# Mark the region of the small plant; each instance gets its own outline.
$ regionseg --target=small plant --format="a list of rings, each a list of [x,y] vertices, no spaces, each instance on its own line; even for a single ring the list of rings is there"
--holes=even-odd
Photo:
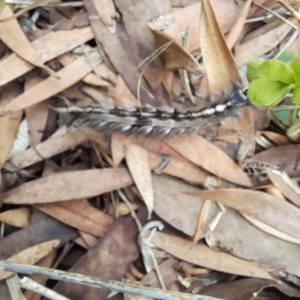
[[[270,60],[256,59],[249,63],[247,67],[247,78],[250,84],[248,92],[248,96],[250,100],[254,105],[269,108],[279,104],[286,96],[289,91],[293,91],[292,102],[297,105],[300,104],[300,56],[297,56],[291,61],[290,65],[278,60]]]
[[[249,63],[247,67],[247,78],[249,82],[248,97],[252,104],[259,107],[268,108],[272,115],[283,124],[287,130],[287,135],[292,139],[297,139],[300,132],[299,124],[300,125],[299,113],[297,105],[300,105],[300,56],[296,56],[289,63],[278,60],[264,60],[260,58],[254,60]],[[277,106],[284,98],[289,100],[284,103],[292,106]]]

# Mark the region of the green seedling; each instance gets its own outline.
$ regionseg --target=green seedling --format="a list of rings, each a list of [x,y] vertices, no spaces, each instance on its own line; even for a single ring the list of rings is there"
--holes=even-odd
[[[290,106],[284,110],[288,116],[289,122],[287,134],[293,139],[298,136],[300,132],[298,107],[295,107],[300,104],[300,56],[293,57],[289,52],[289,55],[281,56],[286,60],[288,56],[292,58],[291,63],[272,59],[272,60],[255,59],[248,64],[247,69],[247,78],[249,82],[248,97],[252,104],[256,106],[269,109],[272,113],[275,107],[277,111],[280,108],[279,104],[283,101]],[[290,117],[297,115],[296,119]],[[279,115],[273,114],[276,118]],[[297,132],[294,131],[295,127]]]

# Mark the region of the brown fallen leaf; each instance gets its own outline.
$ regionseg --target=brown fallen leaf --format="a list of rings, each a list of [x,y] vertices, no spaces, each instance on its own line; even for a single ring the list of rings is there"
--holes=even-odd
[[[189,31],[190,41],[188,49],[191,53],[198,50],[201,46],[199,40],[199,20],[200,14],[201,4],[198,0],[196,3],[193,3],[184,7],[177,8],[170,13],[165,15],[161,20],[156,20],[147,24],[151,29],[160,30],[164,30],[168,34],[173,37],[175,37],[189,27]],[[211,2],[216,15],[217,20],[219,24],[220,28],[224,34],[229,32],[230,30],[237,21],[244,4],[243,2],[230,1],[226,0],[212,0]]]
[[[37,262],[49,254],[55,248],[60,244],[60,240],[53,240],[47,242],[36,245],[24,250],[13,256],[7,259],[7,261],[31,265],[35,264]],[[0,271],[0,280],[3,280],[13,275],[14,274],[13,272],[5,271]]]
[[[62,136],[55,137],[42,142],[34,147],[28,149],[15,155],[11,158],[11,162],[16,166],[20,168],[23,168],[44,160],[74,147],[82,143],[86,140],[86,137],[79,129],[72,132],[70,132]]]
[[[180,178],[188,182],[196,183],[198,184],[205,185],[206,179],[208,179],[209,173],[192,163],[188,161],[181,160],[175,159],[177,158],[170,157],[170,159],[165,167],[158,172],[174,176],[175,177]],[[163,157],[163,155],[152,152],[148,152],[148,157],[151,169],[155,171],[159,167]]]
[[[113,169],[108,168],[106,169],[94,169],[77,171],[60,173],[55,174],[25,183],[3,194],[2,195],[5,203],[16,204],[30,204],[47,203],[93,197],[107,192],[127,186],[132,184],[132,179],[129,173],[126,169],[117,168]]]
[[[162,175],[158,176],[153,174],[152,178],[154,191],[154,212],[163,220],[175,228],[191,237],[195,236],[199,216],[204,200],[190,196],[186,193],[191,192],[199,191],[199,188],[193,186],[168,176]],[[212,207],[207,221],[207,225],[219,211],[216,204],[212,202]],[[209,229],[208,226],[205,225],[198,239],[203,238]]]
[[[73,266],[68,272],[73,272],[93,276],[108,280],[121,280],[128,268],[138,256],[138,250],[136,245],[137,233],[136,225],[132,219],[120,218],[111,225],[103,238],[99,239],[96,244],[83,255]],[[107,299],[107,295],[111,292],[107,289],[97,289],[86,286],[60,281],[54,288],[55,291],[71,299],[83,299],[90,300],[99,298],[100,299]]]
[[[0,126],[1,130],[6,133],[4,134],[0,140],[0,168],[2,168],[8,157],[10,151],[14,142],[16,134],[17,134],[23,113],[23,111],[13,112],[12,114],[0,117]]]
[[[106,222],[108,224],[99,224],[95,222],[89,217],[81,215],[77,212],[72,211],[72,209],[68,209],[67,205],[61,206],[61,202],[56,204],[45,204],[35,205],[36,208],[67,225],[82,231],[95,237],[100,237],[106,230],[108,226],[113,220],[100,211],[93,209],[98,211],[97,213],[99,218],[107,219],[111,220]],[[75,204],[70,203],[70,206],[76,206],[76,200]]]
[[[62,69],[56,73],[60,79],[49,77],[14,99],[10,102],[4,106],[0,106],[0,115],[10,112],[20,110],[47,99],[56,94],[66,89],[80,80],[85,76],[92,71],[91,64],[96,65],[100,62],[100,56],[98,52],[95,52],[88,56],[87,58],[85,57],[80,58],[66,67]]]
[[[23,59],[33,65],[41,68],[45,70],[52,76],[58,77],[53,70],[48,67],[44,65],[44,63],[36,52],[32,47],[25,34],[16,19],[13,19],[7,22],[0,23],[0,37],[3,42],[15,53]],[[10,5],[6,5],[0,14],[0,18],[4,18],[12,16],[12,12],[9,6]]]
[[[151,241],[155,246],[160,248],[179,259],[186,261],[193,264],[222,272],[243,276],[255,277],[259,278],[272,279],[268,272],[261,266],[252,262],[244,260],[223,252],[213,250],[203,244],[194,244],[193,242],[180,237],[159,232],[156,232]]]
[[[177,136],[165,142],[187,159],[206,170],[215,175],[226,180],[234,183],[240,185],[250,187],[251,185],[250,179],[247,176],[234,161],[230,158],[221,150],[205,139],[198,135],[194,135],[196,134],[187,137],[185,136]]]
[[[275,28],[271,30],[266,30],[267,25],[258,28],[257,36],[252,39],[249,39],[243,43],[235,46],[235,60],[237,65],[241,66],[262,55],[272,50],[285,38],[292,28],[288,24],[280,22],[280,24]]]
[[[75,48],[84,43],[92,39],[93,35],[92,31],[90,27],[85,27],[87,28],[74,29],[66,31],[51,32],[40,38],[32,42],[32,46],[35,50],[37,54],[43,62],[49,61],[53,59],[58,56],[70,51]],[[34,68],[34,65],[30,64],[14,53],[4,58],[0,62],[0,86],[4,85],[13,80],[21,76]]]
[[[280,239],[264,232],[251,224],[237,212],[227,207],[225,215],[223,214],[213,232],[209,232],[207,235],[210,240],[214,240],[217,247],[226,252],[250,261],[253,261],[268,265],[273,272],[280,270],[299,276],[300,270],[294,262],[300,260],[300,246]],[[286,255],[287,252],[290,255]]]
[[[208,81],[209,87],[210,95],[216,95],[225,91],[230,92],[232,89],[232,83],[242,83],[241,79],[231,51],[228,48],[224,37],[220,29],[212,7],[210,1],[211,0],[204,0],[201,2],[200,25],[200,39],[201,51]]]
[[[275,187],[281,191],[286,198],[299,207],[300,207],[300,190],[296,181],[294,181],[290,178],[288,176],[286,173],[283,173],[276,170],[272,171],[267,172],[269,178]]]
[[[252,278],[248,278],[244,279],[240,279],[229,283],[230,282],[216,284],[206,287],[201,291],[204,295],[208,295],[214,297],[221,297],[225,299],[236,300],[246,300],[258,298],[264,295],[260,295],[264,290],[264,289],[272,287],[280,291],[286,295],[290,297],[300,297],[300,292],[296,288],[292,287],[287,284],[283,282],[278,283],[272,280]],[[269,291],[268,297],[272,297],[272,293],[275,297],[281,297],[277,293],[273,293]]]
[[[291,177],[297,176],[300,172],[300,166],[298,163],[298,158],[300,149],[300,145],[288,145],[282,146],[274,147],[270,149],[263,151],[253,156],[251,160],[259,162],[264,162],[272,165],[279,168],[280,171],[284,171],[286,173]]]
[[[151,171],[148,158],[148,151],[139,146],[133,144],[128,147],[126,154],[126,160],[129,170],[138,189],[147,208],[148,212],[148,219],[151,219],[154,203],[153,189],[152,182]]]
[[[107,27],[107,28],[111,33],[115,33],[116,29],[116,19],[118,14],[114,5],[114,2],[111,0],[104,0],[100,3],[94,0],[91,1],[91,2],[97,13],[97,15],[100,19]]]
[[[286,201],[283,201],[263,192],[238,189],[221,189],[214,191],[207,191],[193,192],[188,194],[199,197],[202,199],[208,199],[219,202],[263,223],[287,235],[300,239],[300,226],[298,221],[300,217],[300,210]],[[271,234],[273,232],[267,232]]]
[[[48,119],[49,111],[49,105],[48,101],[45,101],[41,102],[26,108],[25,111],[27,121],[30,134],[29,133],[30,144],[32,147],[36,145],[41,142],[42,139],[44,134],[46,124]],[[42,81],[42,78],[38,77],[33,77],[35,78],[28,78],[25,83],[25,90],[29,89],[38,83]]]
[[[72,240],[78,236],[77,231],[55,220],[36,210],[31,214],[31,225],[23,229],[21,229],[7,236],[0,240],[0,260],[6,259],[15,254],[28,248],[33,246],[50,240],[59,239],[62,245]]]
[[[237,21],[230,31],[228,35],[226,37],[226,42],[229,49],[231,49],[235,44],[239,38],[242,31],[244,27],[245,23],[246,20],[249,14],[250,9],[252,2],[252,0],[247,0],[243,8]]]
[[[212,209],[212,201],[206,199],[203,204],[201,208],[201,210],[199,214],[199,217],[197,226],[193,240],[193,242],[196,244],[204,235],[204,230],[206,225],[207,227],[207,222],[210,212],[211,207]]]

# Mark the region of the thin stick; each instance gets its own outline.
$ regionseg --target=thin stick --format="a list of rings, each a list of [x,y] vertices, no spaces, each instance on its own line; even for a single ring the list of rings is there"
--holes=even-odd
[[[103,288],[120,292],[125,293],[130,293],[163,300],[221,300],[223,299],[202,295],[195,295],[187,293],[178,292],[172,291],[164,291],[160,289],[140,286],[130,283],[125,283],[117,281],[105,280],[95,277],[74,273],[57,270],[35,266],[32,266],[4,261],[0,261],[0,270],[5,270],[25,274],[36,274],[48,277],[50,279],[84,285],[96,288]]]

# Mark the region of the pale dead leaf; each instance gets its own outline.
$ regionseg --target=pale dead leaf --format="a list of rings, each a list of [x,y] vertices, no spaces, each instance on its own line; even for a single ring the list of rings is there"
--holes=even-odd
[[[281,191],[286,198],[299,207],[300,207],[300,190],[296,181],[293,181],[286,173],[275,170],[273,171],[269,171],[267,174],[269,178],[275,187]]]
[[[198,222],[196,230],[193,241],[194,243],[198,243],[198,241],[202,238],[205,226],[207,226],[209,214],[212,207],[212,201],[206,199],[203,204],[200,211],[199,216]]]
[[[204,200],[188,195],[187,192],[192,192],[199,191],[199,188],[169,176],[162,175],[158,176],[153,174],[152,178],[154,190],[154,197],[155,201],[154,206],[154,211],[160,218],[173,227],[187,235],[192,237],[195,233],[199,216]],[[210,211],[209,219],[209,223],[219,210],[214,202]],[[205,227],[201,234],[201,238],[203,238],[209,227]]]
[[[48,241],[31,247],[26,249],[11,257],[7,259],[7,261],[24,264],[33,265],[53,251],[53,249],[57,247],[60,243],[60,241],[58,240],[51,240],[53,241]],[[0,280],[6,279],[14,274],[13,272],[5,271],[0,271]]]
[[[13,209],[0,213],[0,221],[5,223],[16,227],[23,228],[28,227],[30,224],[30,217],[31,213],[29,208],[16,208],[18,209]]]
[[[78,59],[66,67],[57,72],[57,74],[60,78],[49,77],[14,99],[6,105],[0,107],[0,114],[20,110],[47,99],[54,95],[55,95],[71,86],[82,79],[85,76],[92,71],[91,63],[96,66],[100,61],[100,56],[98,52],[97,53],[93,53],[87,57],[83,57]]]
[[[300,218],[300,209],[289,203],[263,192],[238,189],[221,189],[214,191],[205,191],[188,193],[191,195],[197,196],[201,198],[208,199],[219,202],[261,222],[283,233],[295,238],[300,239],[300,226],[298,221]],[[272,231],[267,233],[272,234]]]
[[[273,29],[266,32],[266,30],[264,27],[269,25],[262,26],[257,29],[259,32],[255,38],[248,40],[243,43],[239,45],[235,46],[235,60],[237,65],[241,66],[262,55],[272,50],[285,38],[292,28],[287,23],[283,23]]]
[[[0,39],[14,52],[28,62],[35,66],[45,69],[50,75],[55,75],[55,72],[48,67],[43,64],[43,62],[31,45],[16,19],[13,19],[7,22],[0,23]],[[0,15],[0,19],[12,16],[12,12],[9,6],[10,5],[6,5]]]
[[[113,133],[111,140],[111,148],[112,158],[115,166],[118,166],[125,156],[125,143],[127,139],[130,139],[129,143],[130,145],[132,140],[131,136],[128,136],[123,134],[117,133]]]
[[[110,88],[109,91],[109,95],[113,98],[114,98],[117,104],[124,105],[134,106],[134,107],[138,106],[138,102],[134,95],[131,92],[125,83],[122,77],[123,76],[118,76],[116,80],[116,85],[114,88]]]
[[[251,187],[251,183],[249,179],[246,175],[234,161],[221,150],[205,139],[198,135],[194,135],[196,134],[187,137],[177,136],[165,142],[183,156],[195,164],[212,173],[217,176],[226,180],[240,185]]]
[[[112,0],[102,0],[101,2],[95,1],[97,0],[92,0],[91,2],[97,14],[100,19],[111,33],[115,33],[116,29],[116,19],[118,14],[117,13],[116,9]]]
[[[5,132],[5,135],[2,135],[0,141],[0,167],[1,169],[7,159],[15,139],[23,113],[23,111],[19,111],[13,113],[9,115],[0,117],[0,127],[2,132]]]
[[[68,201],[71,203],[65,203],[63,206],[62,203],[49,204],[45,204],[35,205],[36,208],[40,210],[63,223],[75,228],[81,231],[91,235],[95,237],[100,237],[106,230],[108,226],[112,222],[112,218],[106,215],[100,211],[96,212],[97,208],[94,208],[93,216],[97,216],[99,221],[95,223],[95,220],[89,216],[88,212],[92,211],[88,208],[86,212],[82,211],[82,213],[78,212],[75,207],[77,206],[78,202],[76,201]],[[77,208],[82,208],[82,205]]]
[[[261,230],[281,239],[288,242],[293,243],[300,245],[300,239],[293,237],[278,230],[277,230],[270,226],[254,218],[242,213],[241,215],[248,221],[255,226]]]
[[[148,219],[150,219],[153,210],[154,202],[153,190],[151,172],[148,157],[148,152],[144,149],[139,146],[132,144],[127,148],[126,155],[126,161],[131,174],[136,185],[148,210]]]
[[[90,27],[84,27],[86,28],[81,28],[64,31],[51,32],[36,40],[32,42],[32,46],[36,51],[38,56],[41,57],[42,61],[45,62],[49,61],[62,54],[70,51],[80,45],[85,43],[93,38],[93,34]],[[8,56],[4,58],[0,61],[0,86],[4,85],[13,80],[21,76],[34,68],[34,65],[30,64],[14,53],[13,53]]]
[[[86,137],[78,128],[76,131],[70,132],[64,135],[52,138],[40,143],[33,148],[33,147],[26,150],[17,154],[12,157],[11,162],[16,166],[20,168],[28,167],[33,164],[44,160],[74,147],[80,144],[86,140]]]
[[[203,185],[205,184],[205,181],[209,175],[207,172],[189,161],[179,160],[175,158],[171,157],[169,161],[165,167],[160,172],[167,174],[183,179],[188,182],[191,182]],[[159,165],[162,159],[162,155],[152,152],[148,152],[148,156],[150,165],[152,170],[155,170]]]
[[[212,250],[208,246],[201,244],[195,244],[187,239],[159,232],[156,232],[151,241],[155,245],[175,257],[193,264],[218,271],[236,275],[254,277],[271,279],[272,278],[267,271],[252,262],[241,259],[226,253]]]
[[[229,49],[231,49],[235,44],[240,36],[245,24],[245,22],[248,16],[252,2],[252,0],[247,0],[247,2],[245,3],[243,8],[240,14],[239,18],[229,33],[226,37],[226,42]]]
[[[45,129],[46,124],[48,119],[49,111],[49,103],[46,99],[46,101],[41,102],[26,108],[25,110],[26,118],[28,123],[29,131],[29,138],[31,147],[38,145],[41,141],[43,137]]]
[[[16,204],[28,204],[47,203],[93,197],[117,189],[119,189],[132,184],[132,179],[128,171],[125,169],[118,168],[114,169],[106,168],[108,169],[96,169],[59,173],[25,183],[3,194],[3,199],[5,203]]]
[[[232,83],[241,83],[241,79],[232,54],[228,48],[223,35],[221,32],[212,7],[210,1],[211,0],[203,0],[202,2],[200,18],[200,39],[201,51],[208,79],[210,95],[215,95],[222,92],[232,90]]]
[[[160,30],[164,30],[168,34],[173,37],[175,37],[189,27],[189,31],[190,41],[189,45],[188,50],[192,53],[198,50],[201,46],[199,42],[199,19],[200,15],[201,5],[200,1],[195,2],[197,3],[174,9],[171,13],[167,14],[160,20],[156,20],[153,22],[149,22],[148,25],[151,29]],[[212,5],[216,15],[220,28],[224,34],[228,33],[233,26],[237,21],[244,3],[243,1],[235,2],[237,1],[219,0],[212,0]]]

